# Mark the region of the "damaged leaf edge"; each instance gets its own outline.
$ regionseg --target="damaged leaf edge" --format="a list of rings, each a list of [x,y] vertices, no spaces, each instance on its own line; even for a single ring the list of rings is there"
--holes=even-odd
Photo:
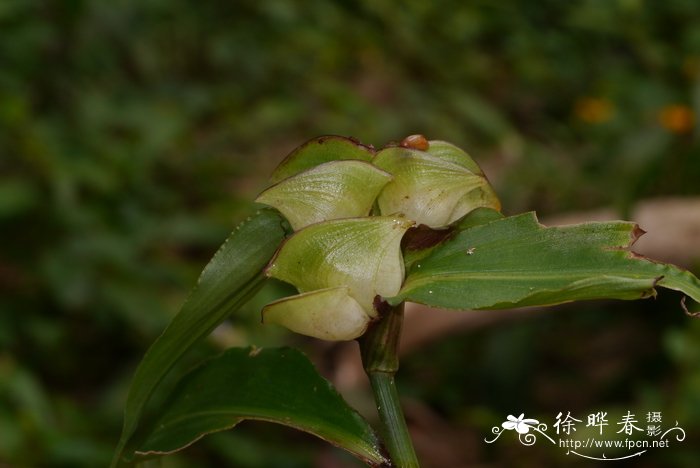
[[[602,250],[627,252],[627,258],[634,261],[653,263],[677,270],[681,276],[692,276],[691,281],[699,281],[692,272],[674,264],[655,260],[631,250],[634,244],[647,232],[634,222],[621,220],[601,221],[594,221],[558,226],[546,226],[540,222],[536,212],[530,211],[513,216],[530,216],[538,230],[555,229],[573,229],[579,226],[605,225],[616,224],[622,226],[628,226],[629,232],[627,243],[623,244],[602,247]],[[687,296],[700,303],[700,285],[698,285],[697,296],[691,293],[689,288],[683,286],[683,282],[674,277],[668,278],[664,274],[650,279],[651,283],[649,288],[642,292],[640,299],[645,299],[657,296],[656,287],[675,290],[684,294],[680,305],[687,316],[700,319],[700,312],[690,312],[685,304]],[[525,296],[516,302],[496,302],[490,305],[473,309],[467,309],[447,307],[439,307],[440,309],[457,311],[472,310],[495,310],[513,308],[532,307],[532,305],[517,306],[538,294],[551,293],[562,289],[543,289]],[[475,228],[483,227],[495,222],[500,222],[508,217],[498,218],[462,229],[459,228],[459,223],[470,216],[466,214],[462,219],[456,221],[449,229],[456,228],[457,232],[447,236],[439,244],[450,240],[459,233]],[[400,292],[395,296],[382,299],[394,307],[405,300],[407,295]],[[537,306],[550,306],[578,301],[582,299],[572,299],[555,302],[538,304]],[[432,305],[421,301],[410,301],[430,307]],[[404,282],[405,286],[411,274],[407,272]],[[596,277],[614,276],[602,274]],[[577,283],[572,281],[569,286]],[[583,300],[596,300],[592,298]]]

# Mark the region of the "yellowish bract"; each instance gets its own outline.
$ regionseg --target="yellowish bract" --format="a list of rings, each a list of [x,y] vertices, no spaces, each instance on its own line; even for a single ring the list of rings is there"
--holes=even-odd
[[[378,202],[381,213],[385,215],[400,213],[420,224],[435,228],[445,227],[479,206],[501,206],[488,185],[488,181],[475,163],[464,153],[460,154],[436,141],[437,148],[431,153],[432,143],[426,151],[397,147],[390,148],[380,151],[373,160],[374,164],[392,174],[393,180],[387,184],[379,195]]]
[[[343,160],[324,163],[288,178],[269,188],[259,195],[256,201],[276,208],[286,217],[295,231],[314,223],[334,219],[357,217],[368,215],[378,193],[391,178],[391,175],[366,162],[355,160]]]
[[[400,245],[402,236],[414,223],[402,217],[377,216],[327,221],[311,225],[296,233],[286,241],[267,269],[267,275],[294,285],[302,294],[268,305],[264,314],[265,323],[278,323],[291,329],[313,331],[313,336],[325,335],[325,339],[346,340],[355,338],[365,331],[363,327],[355,326],[359,309],[366,317],[365,325],[376,316],[373,301],[377,295],[387,297],[396,295],[400,289],[404,276],[404,268]],[[353,325],[346,327],[331,324],[349,317]]]

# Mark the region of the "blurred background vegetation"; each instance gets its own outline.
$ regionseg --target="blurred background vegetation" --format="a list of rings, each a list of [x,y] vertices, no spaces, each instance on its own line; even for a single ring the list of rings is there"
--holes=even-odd
[[[349,135],[379,146],[415,132],[465,147],[486,168],[509,214],[535,209],[543,215],[613,205],[623,216],[635,201],[647,197],[699,195],[700,5],[696,0],[464,1],[311,0],[221,1],[149,0],[3,0],[0,4],[0,467],[105,467],[118,436],[126,390],[137,361],[179,307],[204,264],[233,227],[248,211],[274,165],[299,143],[321,134]],[[700,327],[680,314],[677,295],[665,294],[658,300],[635,303],[588,303],[442,340],[405,357],[400,383],[409,404],[414,401],[444,424],[439,443],[453,441],[464,464],[554,466],[575,461],[543,445],[525,450],[512,440],[488,446],[482,441],[509,413],[553,421],[558,411],[664,411],[667,426],[677,419],[689,435],[684,443],[645,455],[636,466],[693,466],[700,427]],[[209,438],[168,460],[165,466],[354,466],[344,455],[293,431],[259,423]],[[227,345],[297,342],[312,352],[319,345],[258,326],[261,297],[194,354],[211,353]],[[426,466],[438,466],[427,442]]]

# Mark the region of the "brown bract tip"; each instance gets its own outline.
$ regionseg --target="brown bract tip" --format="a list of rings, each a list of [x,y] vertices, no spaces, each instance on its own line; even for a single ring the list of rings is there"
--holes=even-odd
[[[375,152],[375,147],[371,144],[365,144],[361,142],[358,138],[350,136],[343,136],[331,134],[327,135],[323,135],[309,140],[293,150],[291,154],[298,152],[302,147],[313,144],[317,144],[322,145],[330,141],[346,141],[351,143],[359,147],[363,148],[372,154],[376,153]]]
[[[401,141],[400,146],[406,148],[419,150],[423,151],[427,151],[429,147],[429,143],[427,139],[424,135],[419,134],[415,134],[406,137]]]
[[[376,152],[375,151],[375,148],[373,144],[366,144],[362,142],[358,138],[350,136],[346,138],[358,146],[362,147],[368,150],[372,153]]]
[[[642,235],[646,234],[646,231],[641,228],[638,224],[635,224],[631,232],[631,238],[628,247],[631,247]]]

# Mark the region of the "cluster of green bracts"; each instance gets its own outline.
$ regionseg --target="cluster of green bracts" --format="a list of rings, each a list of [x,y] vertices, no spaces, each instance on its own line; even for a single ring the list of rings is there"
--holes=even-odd
[[[377,315],[374,303],[376,297],[392,297],[399,293],[405,274],[401,243],[404,233],[413,226],[423,225],[442,230],[478,207],[500,209],[499,201],[480,168],[464,151],[449,143],[441,141],[427,141],[423,136],[415,135],[405,139],[401,144],[389,146],[377,151],[342,137],[323,137],[310,141],[289,155],[273,174],[274,185],[260,195],[256,201],[277,208],[288,220],[296,232],[282,247],[266,271],[268,275],[294,285],[301,294],[276,301],[263,309],[263,322],[279,324],[299,333],[327,340],[348,340],[360,337]]]

